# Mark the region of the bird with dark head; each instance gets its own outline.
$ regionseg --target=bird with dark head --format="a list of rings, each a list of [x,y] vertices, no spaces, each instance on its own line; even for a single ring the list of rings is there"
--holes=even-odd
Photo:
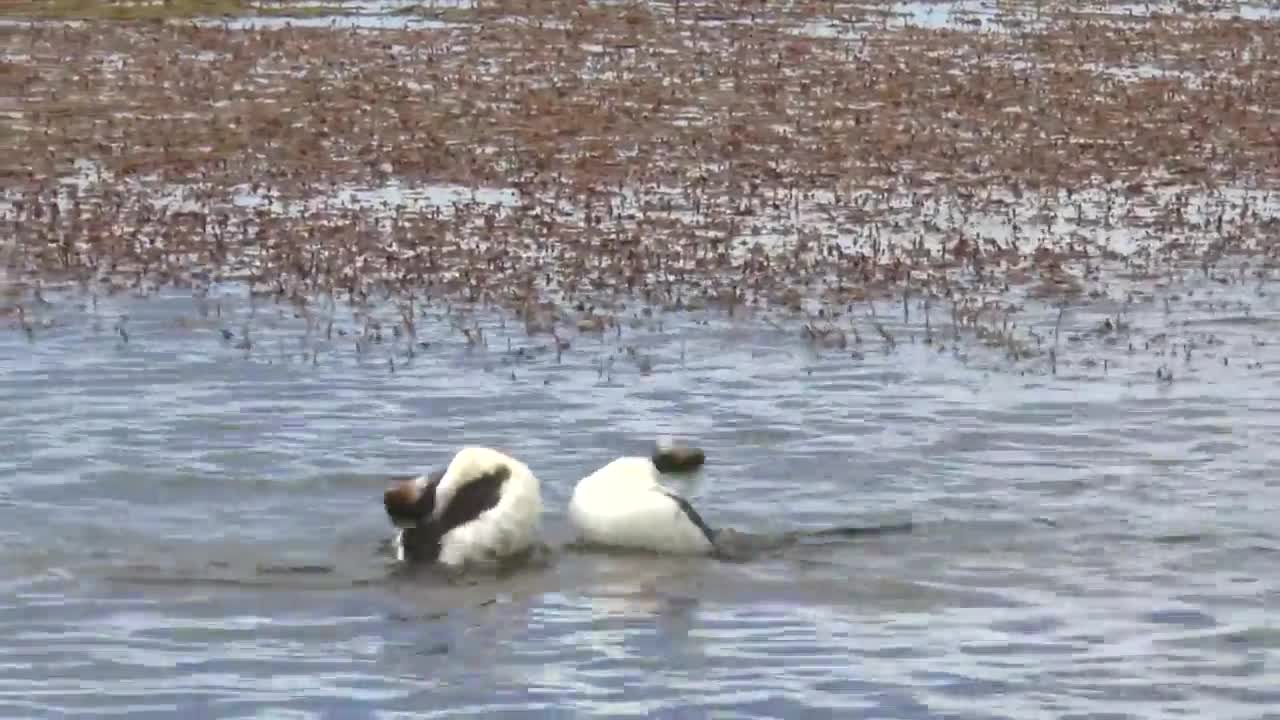
[[[569,507],[569,518],[581,541],[589,545],[686,555],[711,554],[717,550],[716,533],[684,497],[661,483],[664,478],[697,472],[705,462],[705,454],[699,449],[662,442],[658,444],[649,457],[631,456],[618,458],[579,481],[574,490]]]
[[[537,541],[542,507],[539,482],[526,465],[498,451],[481,447],[466,447],[458,451],[445,469],[418,476],[398,479],[384,494],[384,507],[389,519],[399,530],[393,544],[398,559],[413,562],[437,563],[454,568],[477,562],[493,562],[528,551]]]

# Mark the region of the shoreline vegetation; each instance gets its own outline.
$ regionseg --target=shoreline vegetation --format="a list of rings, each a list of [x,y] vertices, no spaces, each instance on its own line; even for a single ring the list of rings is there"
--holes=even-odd
[[[0,17],[36,20],[101,20],[130,21],[259,16],[264,17],[300,18],[342,15],[352,10],[340,0],[329,3],[299,3],[282,0],[4,0],[0,2]]]
[[[531,333],[584,322],[600,332],[639,312],[717,309],[738,318],[769,309],[814,342],[844,348],[843,315],[894,313],[1004,349],[1014,362],[1044,354],[1018,319],[1027,307],[1111,307],[1120,328],[1124,308],[1164,302],[1189,274],[1266,293],[1280,258],[1280,34],[1275,12],[1248,3],[1034,3],[660,2],[294,3],[239,0],[172,0],[154,3],[0,2],[0,16],[173,21],[81,23],[40,20],[0,23],[0,286],[0,317],[18,317],[40,289],[64,283],[94,295],[241,280],[253,293],[304,304],[324,295],[359,304],[385,299],[403,306],[437,299],[502,308],[524,320]],[[290,23],[333,18],[351,26]]]

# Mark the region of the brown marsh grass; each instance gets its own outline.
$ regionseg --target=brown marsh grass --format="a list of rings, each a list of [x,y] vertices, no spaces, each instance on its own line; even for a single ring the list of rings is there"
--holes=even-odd
[[[94,293],[242,279],[252,292],[301,302],[310,297],[439,299],[504,308],[537,331],[609,332],[628,312],[716,308],[740,318],[766,309],[821,346],[844,347],[837,317],[890,311],[1007,348],[1012,360],[1037,353],[1029,338],[1011,332],[1025,303],[1129,302],[1188,267],[1231,283],[1269,280],[1278,253],[1275,192],[1280,173],[1280,28],[1274,18],[1242,19],[1206,6],[1138,13],[1116,3],[1003,3],[995,16],[960,10],[941,26],[905,26],[886,3],[574,2],[564,0],[386,5],[386,27],[246,26],[172,19],[249,8],[238,0],[174,0],[166,22],[40,23],[0,25],[0,176],[3,180],[4,261],[9,284],[76,283]]]

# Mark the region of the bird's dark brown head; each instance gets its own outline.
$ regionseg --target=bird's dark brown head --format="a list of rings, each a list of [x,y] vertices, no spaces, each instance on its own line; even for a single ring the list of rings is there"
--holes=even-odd
[[[443,475],[442,471],[432,473],[425,477],[419,476],[396,478],[393,485],[384,492],[384,506],[390,520],[398,528],[413,528],[429,519],[434,509],[436,487]]]
[[[650,458],[659,473],[686,473],[696,471],[705,463],[705,453],[701,450],[694,447],[678,445],[658,446]]]

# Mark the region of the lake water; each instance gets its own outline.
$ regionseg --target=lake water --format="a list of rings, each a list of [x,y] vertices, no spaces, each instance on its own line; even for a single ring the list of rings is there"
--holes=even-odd
[[[1278,304],[1270,283],[1218,284],[1194,271],[1124,311],[1125,332],[1097,330],[1119,308],[1069,309],[1060,320],[1054,308],[1029,315],[1046,347],[1057,343],[1056,375],[1042,358],[1014,363],[970,338],[925,344],[919,312],[886,325],[896,344],[890,349],[855,307],[859,341],[843,349],[809,347],[790,323],[696,314],[624,322],[621,333],[576,335],[559,358],[546,335],[527,337],[523,326],[438,305],[424,307],[413,342],[321,302],[306,311],[220,287],[201,300],[175,290],[143,301],[119,295],[96,302],[52,288],[24,295],[30,334],[11,315],[0,323],[0,716],[172,717],[631,716],[962,718],[1280,717],[1280,537]],[[709,523],[757,532],[914,521],[913,532],[803,545],[743,563],[560,552],[548,567],[458,584],[396,574],[379,548],[390,532],[379,502],[389,475],[439,466],[463,443],[501,446],[529,463],[543,482],[548,543],[570,540],[563,512],[574,481],[619,454],[644,451],[663,434],[689,440],[708,451],[708,467],[687,489]],[[452,324],[486,326],[487,347],[471,347]]]

